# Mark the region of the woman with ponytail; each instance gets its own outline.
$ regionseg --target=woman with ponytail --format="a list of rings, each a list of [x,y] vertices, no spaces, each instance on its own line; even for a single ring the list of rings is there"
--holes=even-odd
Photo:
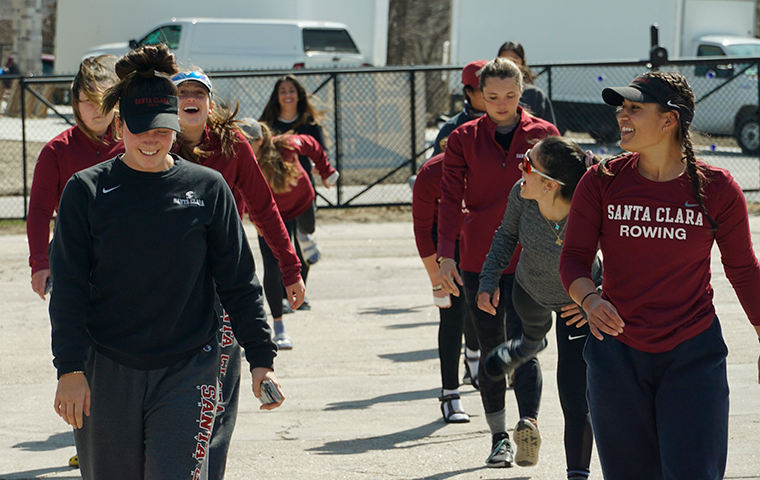
[[[309,135],[285,135],[273,137],[272,132],[267,124],[249,117],[241,120],[243,130],[251,140],[251,145],[262,172],[272,190],[277,207],[290,237],[293,242],[296,226],[296,219],[301,217],[303,213],[311,209],[315,196],[315,192],[308,175],[299,161],[299,156],[304,156],[313,162],[327,188],[334,186],[339,173],[330,165],[326,155],[318,141]],[[282,318],[283,314],[282,293],[282,274],[267,239],[260,235],[259,243],[264,265],[264,289],[273,319],[276,342],[279,348],[286,349],[292,348],[292,342],[286,332]],[[311,222],[301,222],[299,227],[305,233],[314,233],[315,225],[313,218]]]
[[[147,45],[129,53],[115,63],[120,82],[105,91],[101,109],[106,113],[119,106],[117,129],[124,142],[125,153],[73,175],[63,192],[51,253],[51,272],[56,281],[50,305],[54,362],[59,374],[54,411],[74,428],[82,478],[135,480],[175,478],[207,478],[209,441],[219,405],[220,346],[216,335],[221,326],[215,311],[218,300],[228,312],[235,338],[244,347],[251,368],[253,392],[259,398],[264,380],[279,392],[279,384],[273,373],[274,346],[263,307],[262,290],[255,275],[254,262],[232,193],[221,175],[170,153],[179,126],[176,89],[169,77],[177,72],[174,58],[165,45]],[[282,398],[260,408],[273,409],[282,404]]]
[[[304,300],[305,286],[301,276],[301,264],[292,245],[271,191],[257,163],[252,149],[241,130],[239,121],[235,119],[238,110],[231,111],[220,102],[214,102],[214,88],[209,78],[200,69],[176,73],[171,78],[177,89],[180,126],[181,130],[172,151],[193,162],[221,173],[234,195],[241,220],[246,212],[268,244],[282,274],[280,300],[280,310],[283,296],[292,308],[297,308]],[[229,318],[223,309],[218,309],[223,326],[219,336],[224,364],[220,373],[222,382],[220,401],[222,407],[215,423],[209,454],[209,479],[220,480],[224,477],[229,446],[236,422],[239,400],[242,354],[240,346],[234,337],[229,335]],[[275,335],[275,343],[282,349],[291,346]]]
[[[723,479],[727,456],[729,395],[726,371],[726,348],[712,300],[713,290],[710,284],[710,255],[714,242],[719,247],[725,271],[745,312],[760,337],[760,268],[752,246],[745,197],[729,172],[695,159],[689,133],[695,105],[692,91],[682,74],[667,72],[651,72],[638,76],[628,87],[606,88],[603,93],[604,102],[617,107],[622,149],[632,152],[594,166],[582,179],[573,198],[560,263],[561,279],[571,298],[586,311],[591,334],[583,351],[587,363],[588,401],[602,469],[606,479]],[[598,293],[591,278],[591,266],[598,246],[602,250],[605,267],[602,293]]]
[[[518,243],[522,247],[510,296],[515,309],[522,321],[522,337],[509,340],[491,351],[485,361],[485,374],[493,378],[502,378],[546,346],[545,337],[552,325],[552,311],[557,315],[556,334],[558,354],[557,383],[565,421],[565,446],[568,480],[584,480],[588,479],[593,439],[585,394],[586,386],[585,374],[586,366],[582,353],[585,338],[588,334],[588,327],[577,306],[568,296],[559,278],[559,261],[570,204],[576,186],[588,167],[597,162],[591,151],[584,152],[576,143],[560,137],[550,136],[540,141],[526,153],[520,168],[523,177],[512,188],[502,223],[496,233],[479,277],[478,308],[494,316],[500,299],[499,276],[510,262]],[[593,272],[600,281],[601,265],[595,261]],[[521,431],[515,430],[516,443],[520,443]]]
[[[113,70],[113,57],[101,56],[84,58],[70,87],[73,111],[76,125],[66,130],[47,143],[40,153],[35,167],[30,196],[29,212],[27,222],[27,233],[30,252],[29,262],[32,269],[32,288],[43,300],[52,283],[50,273],[48,253],[50,238],[50,222],[58,208],[63,188],[71,176],[78,171],[114,157],[123,151],[123,144],[114,136],[114,111],[101,112],[102,94],[118,80]]]

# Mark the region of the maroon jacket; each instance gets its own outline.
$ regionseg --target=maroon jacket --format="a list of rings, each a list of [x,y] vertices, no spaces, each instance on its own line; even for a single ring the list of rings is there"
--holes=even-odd
[[[460,267],[463,271],[480,272],[492,242],[494,234],[502,220],[511,188],[522,177],[517,165],[523,160],[525,152],[543,138],[554,135],[559,136],[557,128],[549,122],[526,114],[518,107],[519,120],[508,153],[495,140],[496,124],[486,115],[458,127],[449,137],[444,155],[438,223],[438,257],[454,258],[456,239],[460,236]],[[516,249],[512,262],[504,273],[514,273],[516,263],[515,258],[519,258],[520,249]],[[460,233],[459,220],[463,201],[468,209]]]
[[[40,153],[35,167],[29,202],[29,210],[27,222],[27,233],[30,252],[29,261],[33,274],[40,270],[49,269],[48,248],[50,237],[50,221],[58,207],[63,189],[67,182],[74,173],[112,158],[125,151],[123,144],[114,140],[110,127],[104,138],[104,142],[95,142],[85,135],[77,125],[60,134],[47,143]]]

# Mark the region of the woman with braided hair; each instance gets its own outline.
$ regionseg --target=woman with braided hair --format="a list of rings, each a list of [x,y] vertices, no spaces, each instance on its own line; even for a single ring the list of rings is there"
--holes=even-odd
[[[684,77],[678,73],[652,72],[638,76],[628,87],[606,88],[603,93],[604,102],[617,107],[622,148],[630,152],[593,167],[580,181],[572,201],[560,263],[561,279],[571,298],[586,311],[591,333],[585,347],[589,407],[602,469],[606,479],[723,479],[727,456],[729,395],[726,371],[727,350],[712,300],[713,290],[710,284],[710,254],[714,242],[718,245],[726,273],[748,317],[760,337],[760,267],[753,250],[745,200],[741,190],[728,171],[696,160],[688,131],[694,114],[694,96]],[[591,277],[591,267],[598,244],[604,257],[603,291],[598,294]]]

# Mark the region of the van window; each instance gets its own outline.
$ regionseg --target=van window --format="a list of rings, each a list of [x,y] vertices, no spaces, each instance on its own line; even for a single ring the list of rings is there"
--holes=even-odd
[[[303,43],[305,52],[337,52],[358,54],[359,51],[349,34],[345,29],[331,29],[309,28],[303,28]]]
[[[723,56],[725,55],[723,51],[720,47],[712,45],[700,45],[698,49],[697,56]]]
[[[164,43],[171,49],[176,49],[179,47],[181,31],[181,25],[167,25],[158,28],[148,34],[142,39],[138,43],[139,46]]]

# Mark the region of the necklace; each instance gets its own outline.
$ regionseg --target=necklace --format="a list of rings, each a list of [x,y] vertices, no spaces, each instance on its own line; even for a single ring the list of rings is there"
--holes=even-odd
[[[557,239],[555,243],[561,246],[563,242],[561,238],[562,235],[566,226],[567,222],[563,225],[561,229],[559,223],[552,221],[550,222],[542,213],[542,216],[545,220],[547,224],[551,228]],[[553,222],[554,226],[551,225]]]

